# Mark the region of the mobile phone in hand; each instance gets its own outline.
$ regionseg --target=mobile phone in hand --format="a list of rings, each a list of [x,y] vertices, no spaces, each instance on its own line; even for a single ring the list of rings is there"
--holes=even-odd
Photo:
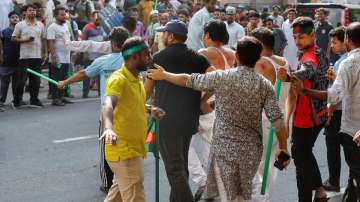
[[[278,157],[278,159],[279,160],[275,161],[274,166],[280,170],[283,170],[285,168],[284,163],[285,162],[289,160],[290,158],[290,156],[286,153],[282,151]]]

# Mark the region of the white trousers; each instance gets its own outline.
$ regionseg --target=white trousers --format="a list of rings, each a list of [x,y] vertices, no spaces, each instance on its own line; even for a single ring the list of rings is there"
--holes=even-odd
[[[259,167],[255,176],[252,183],[253,183],[252,188],[253,186],[252,193],[252,198],[251,202],[270,202],[271,194],[272,196],[274,186],[278,172],[278,168],[274,167],[275,157],[275,152],[277,151],[278,147],[278,143],[275,133],[274,135],[272,147],[272,151],[270,161],[269,172],[267,180],[266,192],[265,195],[261,195],[261,190],[263,178],[264,169],[265,165],[266,151],[267,151],[268,135],[270,123],[266,117],[264,113],[263,113],[262,117],[263,139],[263,144],[264,146],[262,158]]]
[[[207,177],[206,170],[207,172],[208,162],[213,130],[213,126],[215,118],[215,111],[205,115],[201,115],[199,121],[199,132],[193,136],[190,144],[188,160],[188,167],[191,180],[198,186],[205,186]]]

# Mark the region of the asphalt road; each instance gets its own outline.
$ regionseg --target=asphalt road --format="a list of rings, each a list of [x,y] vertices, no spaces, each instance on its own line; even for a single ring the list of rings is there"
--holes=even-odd
[[[100,182],[98,162],[99,156],[97,136],[99,111],[99,99],[90,99],[88,100],[79,100],[74,104],[63,107],[55,107],[47,105],[44,109],[27,109],[13,110],[9,109],[5,112],[0,113],[0,202],[98,202],[103,201],[105,196],[99,189]],[[286,171],[280,172],[273,196],[272,202],[296,202],[296,189],[295,172],[293,164]],[[154,175],[154,160],[150,152],[145,164],[145,184],[147,201],[154,201],[155,180]],[[327,177],[326,150],[323,135],[320,135],[316,144],[315,151],[324,181]],[[161,202],[168,202],[169,187],[162,165],[161,167],[160,189]],[[343,165],[341,181],[344,186],[348,175],[347,166],[343,160]],[[340,201],[336,196],[332,201]]]

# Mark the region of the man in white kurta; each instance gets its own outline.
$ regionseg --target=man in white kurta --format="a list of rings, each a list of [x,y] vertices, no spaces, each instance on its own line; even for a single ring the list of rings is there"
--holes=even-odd
[[[296,16],[296,10],[294,9],[289,9],[287,12],[288,18],[289,19],[285,21],[282,26],[282,29],[284,33],[287,40],[287,45],[284,50],[284,55],[283,55],[288,62],[289,62],[291,72],[292,71],[296,71],[298,66],[298,58],[297,54],[298,50],[293,37],[293,31],[291,27],[292,26],[292,22],[295,20]]]

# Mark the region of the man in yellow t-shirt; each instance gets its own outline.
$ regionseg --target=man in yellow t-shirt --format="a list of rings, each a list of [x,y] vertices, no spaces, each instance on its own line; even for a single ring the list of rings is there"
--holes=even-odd
[[[147,109],[145,106],[146,98],[145,90],[141,79],[139,73],[146,70],[148,64],[150,64],[151,56],[148,48],[143,39],[139,37],[133,37],[126,40],[122,48],[122,53],[125,63],[122,67],[111,75],[107,82],[106,87],[105,99],[102,112],[102,118],[104,127],[104,131],[101,138],[105,138],[105,156],[108,163],[114,174],[114,181],[104,202],[141,202],[145,201],[143,182],[144,178],[144,164],[143,160],[146,156],[145,143],[147,128],[147,119],[146,115]],[[159,111],[156,107],[150,109],[155,118],[159,118]]]

